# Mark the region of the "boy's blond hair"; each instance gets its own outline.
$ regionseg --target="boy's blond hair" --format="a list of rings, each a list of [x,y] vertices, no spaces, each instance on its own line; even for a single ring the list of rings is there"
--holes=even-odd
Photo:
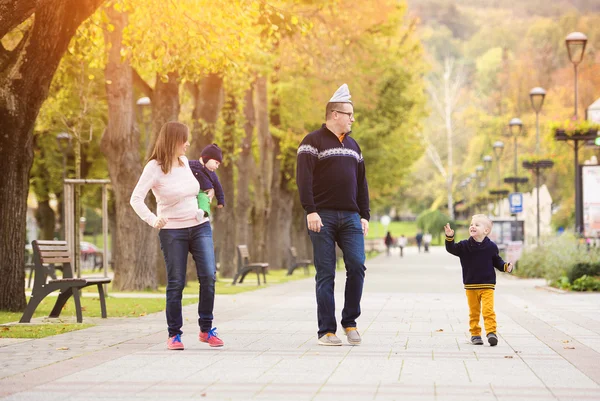
[[[490,232],[491,232],[493,226],[493,222],[487,215],[481,214],[477,214],[472,216],[472,220],[477,218],[482,220],[486,222],[485,223]]]

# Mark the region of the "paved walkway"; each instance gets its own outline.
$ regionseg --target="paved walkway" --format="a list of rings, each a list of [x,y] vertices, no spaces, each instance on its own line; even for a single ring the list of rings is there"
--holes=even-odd
[[[474,346],[469,343],[467,305],[462,286],[458,259],[435,247],[430,254],[417,254],[415,249],[408,249],[404,258],[382,255],[369,261],[359,329],[363,337],[362,346],[324,347],[316,345],[316,317],[313,279],[296,281],[249,293],[216,296],[215,324],[227,345],[221,349],[212,349],[197,340],[195,306],[185,307],[185,351],[167,351],[165,322],[163,313],[132,319],[109,319],[92,328],[43,339],[13,342],[0,340],[0,399],[7,400],[227,400],[484,400],[600,400],[600,294],[556,293],[543,288],[543,280],[523,280],[499,274],[496,305],[500,343],[497,347]],[[338,274],[336,293],[338,305],[342,305],[344,274]]]

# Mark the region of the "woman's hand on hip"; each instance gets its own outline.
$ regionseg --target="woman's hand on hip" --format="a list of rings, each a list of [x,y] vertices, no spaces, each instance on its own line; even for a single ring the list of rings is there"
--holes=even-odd
[[[157,221],[155,222],[153,227],[157,229],[162,229],[167,223],[168,222],[168,218],[164,217],[159,217]]]

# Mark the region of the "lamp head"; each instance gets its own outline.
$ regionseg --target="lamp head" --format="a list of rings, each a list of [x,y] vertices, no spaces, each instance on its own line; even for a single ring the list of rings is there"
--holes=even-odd
[[[538,113],[540,112],[546,95],[546,91],[543,88],[539,87],[534,87],[530,92],[529,97],[530,95],[531,104],[535,112]]]
[[[509,125],[509,129],[512,136],[517,136],[521,134],[522,133],[523,125],[522,121],[518,118],[514,118],[510,120]]]
[[[587,36],[580,32],[573,32],[566,36],[565,40],[568,52],[569,58],[572,63],[576,65],[582,61],[584,54],[585,49],[587,42]]]

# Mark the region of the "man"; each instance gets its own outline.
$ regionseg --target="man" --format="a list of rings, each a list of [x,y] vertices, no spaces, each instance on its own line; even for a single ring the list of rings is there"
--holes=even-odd
[[[350,345],[357,345],[361,343],[361,338],[357,330],[356,319],[361,315],[360,305],[366,267],[364,266],[365,258],[364,237],[368,231],[370,215],[368,189],[364,162],[360,148],[354,139],[349,136],[354,118],[348,85],[344,84],[335,92],[326,107],[326,123],[319,129],[307,135],[298,148],[297,179],[301,202],[307,214],[307,229],[313,245],[316,273],[316,289],[318,324],[318,344],[323,345],[339,346],[343,342],[335,335],[337,328],[335,313],[334,286],[336,263],[336,241],[343,253],[346,271],[345,299],[341,323]]]

